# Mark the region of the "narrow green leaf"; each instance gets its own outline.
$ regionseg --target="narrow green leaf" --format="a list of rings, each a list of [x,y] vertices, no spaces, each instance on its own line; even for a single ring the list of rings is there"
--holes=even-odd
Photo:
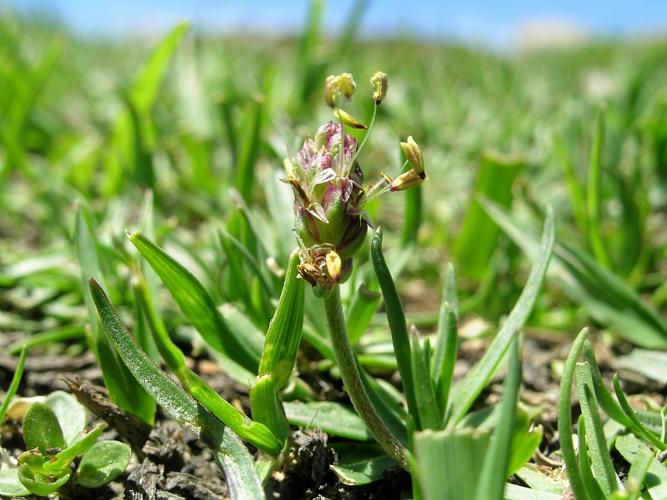
[[[411,367],[414,378],[414,390],[418,413],[418,420],[414,414],[412,417],[419,421],[422,429],[436,429],[440,427],[442,420],[424,353],[419,343],[418,334],[415,332],[411,334]]]
[[[599,369],[592,346],[587,340],[584,344],[583,352],[584,358],[589,365],[591,372],[593,384],[595,391],[596,398],[600,406],[605,412],[610,417],[626,427],[632,426],[632,422],[625,414],[617,402],[613,398],[610,393],[605,384]]]
[[[98,442],[83,455],[77,471],[76,479],[78,484],[87,488],[98,488],[112,481],[124,472],[131,458],[131,449],[127,444],[112,440]]]
[[[156,315],[150,299],[146,293],[145,286],[139,278],[136,283],[149,324],[153,332],[156,344],[167,365],[174,373],[189,393],[209,411],[243,438],[260,448],[274,455],[280,452],[282,445],[269,430],[263,425],[250,419],[223,398],[209,386],[195,373],[186,367],[184,355],[170,339],[162,322]],[[100,301],[105,301],[111,315],[115,315],[102,291],[96,289]],[[141,357],[147,357],[137,344],[134,345],[137,351],[134,355]],[[124,329],[116,317],[120,329]],[[91,281],[91,290],[95,286]],[[124,362],[129,362],[123,356]]]
[[[560,391],[558,403],[558,430],[562,457],[566,467],[571,487],[575,497],[581,500],[586,500],[588,497],[575,452],[573,440],[571,401],[572,385],[577,362],[589,331],[584,328],[578,335],[573,343],[566,360],[560,385]]]
[[[276,390],[281,390],[288,382],[294,366],[300,342],[303,325],[304,307],[304,280],[298,276],[297,269],[299,262],[298,252],[293,252],[290,258],[282,291],[273,317],[269,325],[265,340],[264,348],[258,370],[258,375],[271,374]]]
[[[265,272],[265,268],[261,267],[257,260],[243,244],[236,238],[225,230],[221,230],[220,233],[221,240],[225,242],[224,248],[227,249],[231,247],[238,251],[243,258],[243,260],[249,264],[257,277],[261,286],[268,297],[275,297],[275,291]],[[227,251],[228,257],[231,252]]]
[[[649,473],[646,477],[644,482],[648,493],[652,499],[660,499],[667,498],[667,467],[657,460],[653,460],[649,466]],[[632,434],[625,434],[617,437],[614,443],[616,449],[626,461],[632,464],[636,460],[639,453],[647,452],[652,455],[651,451],[646,444]]]
[[[268,66],[264,75],[264,96],[251,103],[250,108],[246,113],[247,119],[243,131],[243,136],[241,140],[241,145],[235,169],[236,176],[235,181],[235,186],[238,191],[246,202],[250,202],[252,190],[255,180],[255,166],[261,142],[261,136],[264,125],[267,103],[266,101],[271,89],[274,75],[270,66]]]
[[[454,246],[453,251],[458,270],[473,278],[481,279],[487,271],[489,261],[495,249],[500,230],[479,204],[478,200],[480,196],[493,200],[503,207],[509,207],[512,199],[512,185],[524,166],[524,159],[516,157],[506,157],[492,153],[484,153],[480,162],[480,167],[474,189],[475,195],[472,197]]]
[[[653,461],[654,457],[650,451],[642,447],[639,451],[632,462],[626,483],[627,500],[635,500],[639,498],[642,490],[643,485]]]
[[[128,127],[130,134],[132,151],[131,158],[132,158],[131,167],[136,182],[140,187],[154,189],[155,187],[155,175],[152,150],[149,137],[149,129],[152,127],[151,118],[148,112],[140,110],[131,97],[127,95],[123,95],[125,107],[129,115]]]
[[[627,399],[621,387],[617,374],[614,374],[612,381],[615,393],[621,408],[626,416],[632,424],[628,426],[629,429],[640,437],[646,440],[661,450],[667,449],[667,444],[663,442],[649,430],[644,427],[638,418],[634,410]]]
[[[95,354],[101,369],[105,385],[112,400],[123,409],[137,416],[149,424],[153,423],[155,415],[155,402],[141,386],[137,384],[133,377],[109,345],[106,336],[100,333],[98,317],[87,283],[89,278],[93,277],[104,283],[104,276],[100,268],[95,239],[90,228],[82,205],[77,211],[75,233],[76,253],[81,269],[84,296],[88,311],[92,334],[88,344]]]
[[[160,355],[164,361],[168,369],[177,374],[181,369],[185,367],[185,357],[178,347],[172,342],[162,320],[155,309],[147,283],[143,275],[138,272],[135,272],[133,283],[137,299],[153,337],[155,345]]]
[[[354,411],[334,402],[318,402],[306,403],[295,401],[293,402],[285,402],[284,406],[287,418],[290,424],[306,428],[315,428],[320,429],[331,435],[361,441],[368,441],[373,439],[364,422]]]
[[[615,359],[619,367],[638,373],[667,386],[667,351],[641,349],[637,348],[628,353]]]
[[[277,456],[283,448],[283,442],[273,434],[271,430],[261,423],[252,420],[223,398],[194,372],[188,369],[184,369],[177,375],[187,390],[198,402],[243,439],[273,456]]]
[[[142,110],[149,108],[154,104],[157,98],[158,92],[170,60],[182,38],[187,32],[189,28],[188,23],[181,22],[169,32],[154,51],[134,83],[132,87],[131,92],[133,99]]]
[[[251,457],[248,451],[233,432],[199,405],[157,367],[139,347],[135,340],[127,331],[120,321],[99,284],[92,279],[90,284],[93,297],[101,318],[104,330],[114,346],[137,379],[151,394],[169,416],[183,425],[200,432],[202,439],[213,450],[216,460],[224,470],[232,499],[254,500],[264,498],[264,494]]]
[[[425,500],[440,500],[445,498],[449,500],[469,500],[474,498],[479,478],[480,458],[485,455],[488,445],[489,437],[487,433],[468,429],[456,429],[451,432],[426,430],[414,434],[414,448],[417,474],[422,495]]]
[[[592,469],[605,495],[609,495],[621,486],[616,475],[608,450],[599,413],[589,366],[587,361],[576,365],[576,385],[577,393],[585,423],[586,433],[588,437]]]
[[[154,200],[153,191],[146,190],[143,201],[141,211],[141,229],[148,238],[155,239]],[[144,319],[138,317],[135,329],[135,335],[139,344],[149,357],[155,361],[159,359],[159,354],[152,335]],[[139,259],[137,264],[144,278],[147,292],[150,296],[157,296],[159,288],[159,279],[157,275],[150,267],[145,259]],[[141,307],[135,293],[135,307],[137,314],[141,314]]]
[[[371,257],[385,303],[385,308],[394,347],[395,354],[408,405],[409,412],[416,420],[417,427],[419,427],[417,403],[415,395],[410,355],[411,350],[406,321],[403,309],[394,281],[388,268],[382,252],[382,230],[378,227],[373,236],[371,243]]]
[[[347,55],[350,47],[355,40],[355,36],[362,21],[364,13],[370,0],[356,0],[349,14],[342,25],[344,28],[338,39],[339,44],[335,55],[332,59],[333,61],[340,60]]]
[[[406,248],[417,243],[417,239],[422,220],[422,191],[421,187],[417,186],[405,192],[404,222],[401,232],[400,243],[402,247]]]
[[[458,307],[456,273],[453,265],[449,262],[444,281],[441,304],[438,319],[435,350],[432,360],[431,373],[441,413],[445,416],[449,401],[449,397],[458,350]]]
[[[262,500],[266,498],[253,458],[248,450],[236,435],[219,421],[206,412],[201,413],[202,408],[200,405],[200,420],[203,426],[201,436],[202,440],[213,450],[216,461],[224,471],[226,483],[232,500]]]
[[[321,76],[322,71],[315,60],[316,46],[319,40],[325,4],[325,0],[314,0],[310,3],[310,7],[307,20],[301,37],[299,43],[297,60],[301,66],[300,77],[297,81],[301,83],[297,110],[303,105],[307,103],[315,88]]]
[[[607,498],[603,492],[599,483],[594,474],[589,455],[588,439],[586,432],[585,418],[582,415],[578,420],[578,447],[579,469],[589,498],[593,500],[604,500]]]
[[[169,415],[183,425],[191,426],[197,422],[197,414],[196,407],[190,398],[172,381],[165,376],[158,367],[141,349],[120,321],[101,286],[91,277],[90,282],[90,289],[105,333],[110,343],[139,382],[160,404]]]
[[[521,358],[519,344],[519,340],[515,337],[512,344],[508,369],[508,374],[504,386],[504,390],[500,410],[500,416],[492,437],[489,448],[484,459],[479,479],[479,483],[476,493],[476,497],[482,499],[503,499],[504,486],[509,468],[512,438],[516,408],[521,381]]]
[[[602,150],[604,145],[605,115],[605,109],[603,105],[599,110],[595,126],[594,136],[591,148],[588,175],[587,194],[586,198],[587,202],[587,223],[589,242],[598,263],[603,266],[609,268],[610,262],[606,249],[607,245],[603,237],[601,229],[601,217],[600,213],[601,205],[602,179]]]
[[[456,425],[460,421],[491,378],[514,338],[527,319],[534,305],[547,270],[555,239],[555,227],[553,210],[549,207],[547,211],[547,217],[545,222],[540,250],[532,267],[526,284],[521,294],[509,316],[481,359],[470,371],[463,380],[456,393],[452,402],[450,426]]]
[[[376,455],[374,456],[361,458],[357,461],[352,462],[348,461],[344,462],[339,461],[336,465],[331,465],[330,468],[334,472],[341,483],[353,486],[359,486],[371,483],[382,479],[386,471],[392,468],[398,467],[395,461],[385,454]]]
[[[23,348],[30,349],[39,346],[51,343],[56,343],[79,339],[84,337],[84,327],[79,324],[74,326],[67,326],[41,332],[19,340],[9,345],[7,349],[10,355],[18,355]]]
[[[23,347],[20,353],[15,372],[14,373],[10,385],[0,406],[0,425],[2,425],[5,416],[9,408],[9,406],[19,387],[25,365],[27,347]]]
[[[369,284],[364,283],[360,284],[352,298],[352,302],[347,310],[346,326],[351,345],[355,345],[359,340],[368,327],[376,310],[377,310],[382,297],[378,290],[377,284],[374,280]]]
[[[283,407],[278,397],[272,374],[268,373],[257,377],[257,381],[250,391],[250,401],[253,419],[257,422],[264,424],[281,442],[286,442],[289,432],[289,425],[287,421]]]
[[[567,187],[574,217],[581,231],[588,233],[587,225],[588,227],[586,200],[583,183],[578,179],[572,157],[569,150],[564,141],[562,135],[556,135],[554,138],[554,145],[555,151],[560,160],[563,172],[564,180]]]
[[[377,379],[367,374],[366,371],[360,368],[361,377],[365,388],[370,400],[381,419],[397,439],[405,446],[408,441],[408,435],[405,420],[409,417],[403,406],[403,398],[399,396],[398,398],[394,397],[385,386],[388,385],[379,383]]]
[[[100,423],[94,427],[91,431],[80,437],[64,449],[59,452],[48,462],[43,465],[46,470],[64,471],[76,457],[88,451],[95,443],[102,433],[107,427],[105,423]]]
[[[543,428],[538,425],[530,430],[526,429],[525,431],[516,432],[516,427],[512,438],[511,453],[507,476],[513,475],[522,467],[528,463],[538,450],[543,438]]]
[[[212,348],[235,360],[246,369],[252,372],[256,372],[258,362],[251,349],[241,343],[239,339],[234,336],[215,305],[212,299],[198,280],[186,269],[140,233],[134,233],[128,237],[159,276],[174,298],[183,313],[195,327]]]
[[[554,252],[555,258],[550,269],[565,294],[572,300],[583,305],[589,314],[598,321],[611,327],[620,335],[637,345],[652,349],[667,349],[667,323],[655,308],[643,301],[641,297],[620,278],[609,270],[602,267],[590,256],[574,247],[560,243],[555,246]],[[539,247],[535,232],[532,227],[520,223],[504,210],[489,200],[481,200],[482,204],[487,212],[526,253],[532,256],[539,255]]]

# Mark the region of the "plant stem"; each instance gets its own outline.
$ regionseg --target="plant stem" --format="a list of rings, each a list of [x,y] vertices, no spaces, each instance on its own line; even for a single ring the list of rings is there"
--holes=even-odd
[[[325,307],[333,348],[345,388],[355,409],[364,421],[375,438],[385,452],[395,460],[404,469],[409,470],[407,451],[396,437],[391,432],[383,422],[373,406],[363,384],[360,371],[348,339],[340,296],[339,286],[337,284],[328,296],[323,299]]]

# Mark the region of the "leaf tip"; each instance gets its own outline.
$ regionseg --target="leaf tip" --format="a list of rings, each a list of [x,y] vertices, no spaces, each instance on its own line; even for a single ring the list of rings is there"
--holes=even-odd
[[[127,236],[130,241],[134,243],[137,239],[139,239],[142,235],[141,231],[137,231],[129,232],[131,231],[126,231]]]

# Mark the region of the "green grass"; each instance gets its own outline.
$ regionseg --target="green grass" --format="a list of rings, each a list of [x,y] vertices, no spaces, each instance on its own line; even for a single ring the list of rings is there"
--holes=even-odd
[[[8,351],[21,355],[16,382],[2,382],[4,414],[19,384],[24,360],[45,352],[72,355],[90,348],[98,360],[110,395],[120,406],[152,424],[156,406],[201,434],[226,474],[234,497],[260,495],[267,473],[283,466],[290,428],[317,426],[344,452],[333,471],[345,484],[369,484],[398,463],[413,474],[411,496],[437,499],[434,473],[462,498],[499,497],[508,478],[507,498],[522,498],[571,489],[579,497],[658,498],[667,480],[655,455],[665,448],[665,409],[633,407],[617,376],[605,384],[591,346],[573,335],[586,326],[616,355],[636,348],[667,350],[667,66],[667,43],[658,40],[592,41],[580,45],[499,55],[482,49],[401,39],[371,41],[354,38],[366,2],[358,1],[339,40],[322,34],[322,2],[315,2],[300,39],[219,38],[182,23],[161,39],[87,40],[66,32],[57,22],[0,17],[0,301],[0,335],[15,333]],[[358,158],[368,184],[383,171],[396,177],[404,164],[399,143],[413,135],[423,153],[428,180],[416,190],[376,198],[363,208],[381,231],[368,236],[354,258],[353,274],[324,306],[296,274],[293,199],[283,165],[331,114],[321,97],[326,75],[352,72],[358,85],[354,100],[340,106],[366,124],[378,113],[371,137]],[[521,405],[521,341],[535,335],[576,342],[562,374],[558,427],[570,481],[538,476],[527,465],[541,435],[530,424],[536,415]],[[185,365],[185,355],[208,356],[250,393],[251,415],[246,415],[214,392]],[[455,369],[457,355],[468,341],[465,325],[484,322],[485,355],[463,378]],[[359,416],[347,401],[318,401],[314,379],[340,386],[340,377],[356,387],[350,395]],[[375,111],[368,80],[378,69],[390,75],[387,97]],[[500,404],[484,405],[484,397],[510,358]],[[256,464],[238,436],[263,451]],[[578,423],[572,419],[571,386],[582,411]],[[622,459],[628,473],[620,483],[613,469]],[[186,390],[161,373],[160,358]],[[385,450],[393,445],[393,461],[371,442],[374,434]],[[105,288],[88,292],[91,275]],[[388,382],[396,371],[402,376],[402,388]],[[345,361],[337,365],[346,331]],[[327,314],[338,335],[332,338],[327,328]],[[361,142],[366,132],[347,130]],[[189,343],[204,350],[180,352]]]

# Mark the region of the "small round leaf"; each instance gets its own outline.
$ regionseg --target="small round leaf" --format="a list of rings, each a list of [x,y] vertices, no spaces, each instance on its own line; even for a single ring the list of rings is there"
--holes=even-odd
[[[20,482],[17,468],[11,468],[9,469],[0,469],[0,496],[14,497],[21,496],[28,496],[31,492]]]
[[[103,441],[98,442],[85,453],[82,458],[78,469],[77,478],[78,485],[88,488],[97,488],[112,481],[124,471],[130,461],[131,455],[131,451],[129,446],[123,443],[116,441]]]
[[[44,403],[34,403],[25,415],[23,426],[23,435],[24,441],[28,450],[38,448],[42,454],[48,449],[56,448],[61,449],[66,446],[62,430],[59,424],[58,419],[52,409]]]
[[[56,416],[63,433],[64,438],[67,445],[71,444],[84,431],[86,422],[86,415],[84,407],[80,404],[74,396],[63,391],[55,391],[47,397],[45,402],[52,410]]]

